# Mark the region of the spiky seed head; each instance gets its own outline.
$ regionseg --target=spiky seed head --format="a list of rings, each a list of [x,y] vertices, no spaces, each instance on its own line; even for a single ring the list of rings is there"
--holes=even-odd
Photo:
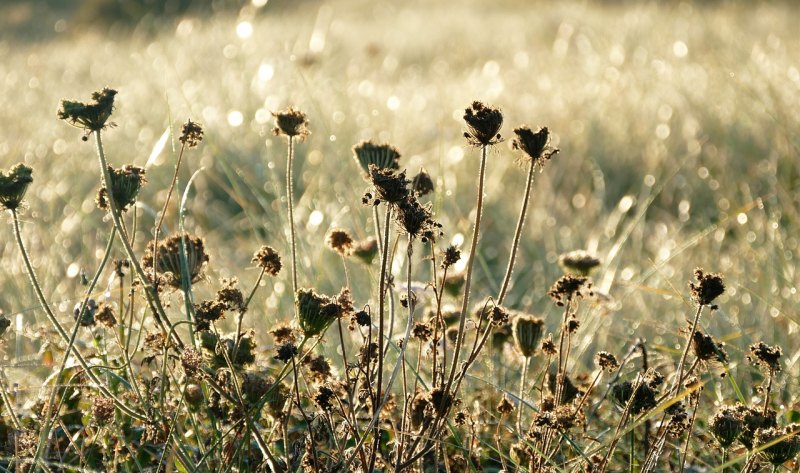
[[[181,136],[179,139],[183,144],[190,148],[194,148],[202,141],[204,132],[201,124],[200,124],[189,119],[183,126]]]
[[[723,280],[722,275],[718,273],[706,273],[700,268],[696,268],[694,274],[697,283],[692,282],[688,283],[693,300],[699,305],[711,305],[715,299],[724,293],[725,287]]]

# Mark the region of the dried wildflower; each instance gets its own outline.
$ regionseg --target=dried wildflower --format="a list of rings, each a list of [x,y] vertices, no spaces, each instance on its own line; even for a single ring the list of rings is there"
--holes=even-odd
[[[286,342],[293,342],[293,343],[297,341],[297,336],[294,329],[287,325],[279,325],[268,332],[273,336],[276,343],[280,345]]]
[[[320,408],[325,411],[330,411],[333,407],[332,399],[335,399],[335,392],[325,385],[319,388],[317,395],[314,398],[315,401]]]
[[[497,410],[500,415],[507,415],[514,411],[514,407],[512,403],[511,403],[505,394],[497,406]]]
[[[198,304],[194,304],[194,310],[196,330],[200,331],[209,330],[211,322],[221,319],[224,315],[227,308],[226,305],[215,299],[213,300],[205,300]]]
[[[713,337],[698,330],[696,330],[692,337],[692,349],[696,357],[702,361],[709,362],[727,363],[729,358],[727,353],[724,348],[724,343],[715,341]]]
[[[369,171],[370,175],[370,180],[374,188],[376,203],[383,201],[393,204],[397,204],[405,200],[409,193],[407,186],[409,182],[406,178],[405,171],[398,173],[391,169],[387,169],[379,168],[374,165],[370,165]]]
[[[84,307],[82,311],[81,310],[82,303],[79,302],[75,304],[73,311],[73,316],[82,326],[89,327],[95,325],[95,316],[97,309],[97,305],[94,299],[89,299]]]
[[[485,105],[481,102],[475,100],[471,105],[471,107],[466,109],[463,118],[466,123],[466,129],[464,135],[470,145],[478,147],[485,146],[490,146],[498,143],[503,140],[499,132],[503,122],[503,117],[502,113],[499,109]]]
[[[760,452],[761,456],[771,464],[777,467],[794,458],[800,451],[800,439],[797,434],[800,432],[800,425],[796,424],[791,424],[782,429],[778,428],[774,428],[759,429],[756,433],[756,445],[764,448]]]
[[[154,242],[148,243],[142,262],[145,269],[152,275],[154,266],[162,281],[173,288],[182,288],[183,278],[192,283],[197,282],[202,276],[202,272],[209,259],[203,239],[188,233],[173,234],[164,240],[158,242],[157,251],[153,252]],[[184,275],[182,260],[183,247],[185,249],[187,274]]]
[[[109,424],[114,420],[115,408],[113,399],[105,397],[98,396],[93,398],[91,407],[92,411],[92,415],[96,422],[100,426],[105,426]]]
[[[619,368],[619,364],[615,356],[608,352],[602,351],[595,354],[595,362],[601,370],[606,371],[610,373],[615,371]]]
[[[378,247],[377,240],[373,237],[368,237],[368,238],[354,242],[351,249],[351,253],[366,264],[371,264],[378,252]]]
[[[672,415],[668,421],[666,429],[669,436],[676,438],[680,437],[690,428],[690,421],[688,413],[683,410]]]
[[[454,424],[458,426],[465,426],[468,419],[467,412],[466,414],[463,410],[456,413],[456,414],[454,418]]]
[[[113,123],[107,123],[114,109],[114,98],[118,91],[104,87],[101,91],[92,93],[92,102],[87,104],[82,102],[62,100],[60,109],[57,114],[58,118],[66,121],[73,126],[84,129],[87,133],[101,130],[107,126],[113,126]]]
[[[418,196],[424,196],[431,193],[435,190],[435,186],[433,181],[428,173],[424,170],[420,170],[418,174],[413,177],[411,183],[412,189],[416,194]]]
[[[448,411],[455,401],[452,396],[449,392],[440,387],[435,389],[431,393],[431,402],[433,406],[435,412],[440,416],[445,415]]]
[[[109,165],[108,168],[111,182],[112,194],[113,198],[118,210],[121,212],[125,211],[136,202],[136,199],[141,188],[146,181],[145,174],[145,169],[137,166],[129,165],[124,165],[121,169],[116,169]],[[96,203],[99,209],[110,210],[111,206],[108,199],[108,190],[104,184],[98,191],[96,198]]]
[[[226,310],[237,311],[242,312],[246,310],[244,296],[240,289],[238,289],[238,279],[234,277],[230,279],[222,279],[222,288],[216,293],[216,300],[225,307]]]
[[[201,353],[193,349],[185,349],[181,354],[180,359],[181,365],[187,375],[191,377],[195,376],[201,371],[203,358]]]
[[[580,323],[581,322],[576,319],[573,318],[567,321],[567,332],[571,334],[575,334],[580,326]]]
[[[406,234],[411,238],[420,237],[423,243],[440,237],[444,234],[440,230],[442,225],[434,220],[430,208],[430,203],[424,206],[418,202],[417,198],[412,195],[408,195],[405,199],[397,203],[395,217],[397,223]]]
[[[454,245],[448,246],[444,252],[443,259],[441,265],[442,268],[447,268],[457,263],[461,258],[461,251]]]
[[[566,375],[566,374],[562,374],[563,378],[561,398],[559,399],[558,405],[566,404],[570,403],[581,395],[582,391],[576,387],[572,380]],[[554,372],[550,372],[547,379],[548,383],[548,387],[553,394],[556,394],[558,373]]]
[[[556,281],[547,294],[553,298],[558,306],[563,306],[577,297],[581,297],[584,295],[583,291],[588,290],[591,296],[591,284],[585,276],[565,275]]]
[[[349,233],[344,230],[339,229],[335,229],[330,232],[326,238],[326,245],[332,250],[343,256],[348,256],[353,248],[353,241]]]
[[[0,206],[8,210],[14,210],[18,209],[30,184],[34,181],[32,175],[33,169],[21,163],[17,163],[7,171],[0,170]]]
[[[528,126],[524,125],[513,130],[516,137],[512,140],[512,147],[516,150],[521,150],[526,156],[525,160],[532,160],[537,164],[542,165],[560,150],[548,147],[549,137],[549,131],[547,127],[543,127],[535,132],[531,130]]]
[[[279,112],[273,112],[272,114],[275,119],[275,127],[272,132],[277,136],[284,135],[291,138],[294,137],[305,138],[309,133],[308,128],[308,120],[306,114],[291,106]]]
[[[115,311],[111,305],[105,303],[101,303],[98,308],[95,314],[95,321],[100,324],[107,328],[113,328],[117,323],[117,319],[115,315]]]
[[[651,368],[644,373],[643,378],[643,383],[650,387],[651,389],[656,390],[664,381],[664,376],[659,372]],[[687,379],[687,387],[691,384]]]
[[[202,125],[196,122],[192,122],[190,118],[183,126],[181,135],[179,141],[190,148],[194,148],[202,141],[204,132],[203,133]]]
[[[634,396],[633,391],[633,384],[628,381],[616,384],[612,387],[611,396],[614,402],[620,407],[625,408],[632,396],[633,396],[630,406],[630,411],[633,415],[637,415],[654,408],[657,404],[656,395],[657,393],[655,389],[644,382],[639,383]]]
[[[754,365],[758,367],[763,371],[767,373],[775,373],[781,371],[780,359],[782,355],[781,347],[777,345],[773,346],[769,346],[762,341],[756,344],[750,346],[750,355],[747,356],[747,360]]]
[[[777,427],[777,412],[769,407],[765,412],[760,405],[751,407],[738,404],[734,407],[743,420],[743,429],[738,439],[748,450],[752,450],[755,445],[757,432],[761,429],[768,429]]]
[[[119,278],[123,278],[125,276],[127,268],[130,268],[130,261],[127,259],[114,259],[113,262],[115,275]]]
[[[272,380],[262,373],[256,372],[245,372],[242,376],[242,380],[241,389],[244,399],[251,405],[258,402],[268,391],[272,384]]]
[[[354,313],[351,317],[351,324],[354,323],[362,327],[368,327],[371,323],[371,318],[368,312],[362,310]]]
[[[359,350],[359,354],[358,356],[360,365],[365,367],[373,360],[377,360],[379,347],[377,343],[373,342],[363,345]]]
[[[316,356],[318,357],[308,356],[303,362],[311,373],[311,378],[318,383],[322,383],[332,376],[331,367],[328,361],[323,355]]]
[[[293,343],[287,341],[278,347],[276,356],[274,358],[280,361],[287,363],[298,353],[298,347]]]
[[[539,344],[544,334],[545,325],[543,319],[529,315],[519,315],[514,318],[512,328],[515,345],[520,352],[525,357],[531,357],[536,353]]]
[[[159,352],[165,349],[168,345],[166,340],[163,334],[158,332],[150,332],[145,335],[144,344],[145,348],[150,352]]]
[[[282,265],[280,256],[276,250],[269,246],[264,245],[259,250],[252,258],[251,262],[255,263],[260,267],[265,270],[266,273],[272,276],[276,276],[280,272]]]
[[[724,293],[725,287],[721,274],[715,273],[706,273],[700,268],[696,268],[694,273],[697,283],[690,282],[689,287],[694,301],[699,305],[708,305],[712,304],[713,300]]]
[[[299,319],[299,324],[305,335],[309,337],[317,335],[324,331],[336,318],[342,315],[341,307],[335,299],[327,296],[318,294],[312,289],[298,289],[297,293],[296,302]]]
[[[727,450],[739,437],[744,429],[744,422],[741,411],[733,406],[721,406],[709,421],[709,430],[722,448]]]
[[[422,342],[426,342],[430,340],[433,335],[434,330],[429,321],[424,323],[416,323],[412,330],[412,336],[418,339]]]
[[[542,350],[545,355],[550,356],[554,356],[559,352],[552,338],[552,334],[548,334],[547,338],[543,341],[542,346]]]
[[[601,262],[598,258],[583,250],[577,250],[562,254],[559,258],[559,264],[565,271],[577,274],[583,276],[587,276],[590,272],[601,264]]]
[[[401,156],[398,150],[394,146],[387,144],[376,144],[369,141],[363,141],[353,147],[354,158],[364,171],[367,179],[371,173],[370,168],[371,164],[380,169],[399,169],[399,160]]]

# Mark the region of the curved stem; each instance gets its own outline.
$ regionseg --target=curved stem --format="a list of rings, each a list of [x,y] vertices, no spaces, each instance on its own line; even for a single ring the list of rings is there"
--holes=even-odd
[[[507,268],[497,300],[497,305],[502,305],[508,290],[521,238],[521,233],[527,213],[530,197],[532,185],[534,180],[535,160],[530,160],[529,169],[526,187],[522,202],[522,206],[516,228],[510,254]]]
[[[12,210],[14,232],[18,246],[22,254],[24,263],[31,283],[38,300],[42,306],[49,321],[55,328],[61,338],[64,342],[68,343],[67,350],[72,352],[78,362],[93,382],[97,384],[101,392],[106,396],[112,398],[119,409],[137,420],[147,420],[146,416],[134,410],[117,398],[114,395],[94,372],[86,360],[74,344],[68,344],[72,337],[68,335],[50,307],[44,295],[33,267],[21,236],[21,232],[19,224],[19,218],[16,210]]]
[[[466,272],[464,290],[459,323],[458,334],[451,364],[450,372],[445,392],[448,392],[453,383],[453,380],[457,369],[460,352],[464,341],[464,331],[468,308],[473,270],[479,236],[482,213],[486,162],[488,146],[481,147],[481,158],[480,162],[478,191],[476,209],[476,218]]]

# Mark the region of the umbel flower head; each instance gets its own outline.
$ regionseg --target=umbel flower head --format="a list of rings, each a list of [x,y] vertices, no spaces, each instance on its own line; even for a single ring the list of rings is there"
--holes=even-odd
[[[126,165],[119,169],[116,169],[109,165],[108,167],[111,180],[112,195],[119,211],[125,211],[135,203],[138,194],[143,184],[147,182],[145,176],[145,169],[143,168],[131,165]],[[108,200],[108,191],[104,185],[99,190],[96,199],[97,206],[104,210],[110,210],[110,204]]]
[[[297,293],[296,302],[298,310],[300,328],[303,330],[305,336],[309,337],[317,335],[324,331],[335,319],[343,314],[343,310],[336,298],[318,294],[312,289],[298,289]]]
[[[66,121],[70,124],[76,127],[81,128],[88,132],[100,131],[107,126],[113,126],[113,123],[107,123],[114,109],[114,99],[118,91],[104,87],[101,91],[92,93],[92,101],[88,103],[66,100],[62,100],[60,108],[58,112],[58,118]]]
[[[408,234],[410,238],[420,237],[423,243],[436,238],[442,235],[441,229],[442,225],[433,219],[429,204],[424,206],[420,204],[415,196],[409,194],[405,199],[396,205],[396,211],[395,216],[398,224],[404,233]]]
[[[554,155],[560,151],[556,148],[553,148],[548,145],[550,135],[547,127],[543,127],[535,132],[531,130],[528,126],[524,125],[514,129],[515,137],[512,141],[512,147],[517,150],[521,150],[524,153],[526,162],[532,160],[535,164],[542,165]]]
[[[352,238],[347,231],[340,229],[335,229],[330,232],[326,238],[326,245],[332,250],[343,256],[348,256],[351,252],[354,244]]]
[[[721,274],[715,273],[705,273],[702,268],[698,268],[693,272],[698,283],[690,282],[689,285],[693,300],[699,305],[710,305],[716,298],[724,293],[725,287]]]
[[[374,165],[370,165],[369,169],[371,182],[372,182],[375,194],[375,201],[371,201],[372,194],[368,192],[363,201],[366,203],[372,203],[376,205],[383,201],[391,204],[397,204],[404,200],[409,194],[408,186],[409,182],[406,178],[405,171],[398,173],[391,169],[386,169],[380,168]]]
[[[420,170],[420,172],[412,178],[412,189],[419,197],[424,196],[431,193],[435,191],[435,186],[433,181],[429,174],[424,170]]]
[[[728,448],[737,440],[744,430],[744,421],[740,409],[734,406],[723,405],[719,409],[709,421],[709,430],[722,448]]]
[[[152,241],[148,243],[142,262],[144,269],[152,274],[154,265],[160,281],[176,289],[182,287],[184,273],[181,259],[182,249],[185,245],[187,274],[186,279],[193,283],[200,279],[205,265],[209,260],[202,238],[186,233],[178,233],[158,242],[157,251],[153,251],[154,245]]]
[[[306,114],[291,106],[281,111],[272,113],[275,120],[275,127],[272,132],[277,136],[284,135],[291,138],[296,137],[303,139],[310,133],[307,127],[309,123]]]
[[[600,258],[599,259],[588,252],[583,250],[575,250],[561,255],[560,254],[558,262],[563,269],[568,272],[583,276],[587,276],[590,272],[601,264]]]
[[[774,466],[779,466],[796,457],[800,450],[800,438],[797,436],[800,431],[800,425],[792,424],[782,428],[773,428],[759,429],[756,433],[756,445],[763,448],[760,453],[762,457]]]
[[[363,141],[353,147],[354,158],[365,173],[365,177],[369,178],[370,174],[370,165],[373,165],[380,169],[388,169],[399,170],[399,160],[401,156],[397,148],[389,144],[376,144],[370,141]]]
[[[265,245],[260,248],[260,249],[252,258],[251,262],[255,263],[260,267],[265,270],[266,273],[272,276],[276,276],[280,271],[282,267],[281,257],[276,250],[269,246]]]
[[[204,132],[203,133],[202,125],[189,119],[183,126],[181,136],[179,139],[183,144],[190,148],[194,148],[202,141]]]
[[[499,132],[503,122],[503,116],[501,111],[497,108],[488,106],[479,101],[474,101],[469,108],[466,109],[463,118],[466,123],[466,129],[463,135],[471,145],[478,147],[494,145],[503,140]]]
[[[33,180],[31,168],[19,162],[7,171],[0,170],[0,206],[8,210],[16,210],[21,204],[28,187]]]
[[[513,322],[512,329],[515,345],[520,352],[525,357],[530,357],[534,355],[544,334],[545,327],[543,319],[529,315],[520,314],[515,317]]]

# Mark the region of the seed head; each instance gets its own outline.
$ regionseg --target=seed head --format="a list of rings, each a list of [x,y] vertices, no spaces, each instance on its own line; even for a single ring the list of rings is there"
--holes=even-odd
[[[548,335],[542,343],[542,350],[544,354],[551,357],[556,355],[559,352],[552,338],[552,334],[548,334]]]
[[[115,408],[113,399],[105,397],[97,396],[92,401],[92,415],[99,426],[105,426],[109,424],[114,420]]]
[[[286,363],[290,361],[298,352],[297,346],[291,342],[286,342],[278,347],[276,356],[274,358],[278,360]]]
[[[771,428],[759,429],[756,433],[756,445],[765,447],[760,451],[761,456],[774,466],[779,466],[796,457],[800,450],[800,439],[797,434],[800,432],[800,425],[792,424],[782,428]]]
[[[478,101],[472,103],[471,107],[466,109],[463,118],[466,123],[466,127],[464,135],[470,145],[478,147],[494,145],[503,140],[499,132],[503,122],[503,117],[502,113],[499,109],[488,106]]]
[[[65,120],[69,124],[79,128],[84,129],[87,133],[101,130],[108,126],[114,126],[114,123],[107,123],[114,109],[114,98],[118,91],[104,87],[101,91],[92,93],[92,101],[87,104],[82,102],[65,100],[62,100],[60,109],[57,114],[59,119]]]
[[[181,364],[187,376],[193,377],[199,373],[202,367],[202,363],[203,359],[201,353],[193,349],[185,349],[181,354],[181,359],[180,357]]]
[[[428,173],[424,170],[420,170],[420,172],[412,178],[412,189],[416,194],[418,196],[423,196],[431,193],[435,190],[435,186],[433,181]]]
[[[452,245],[446,248],[443,259],[441,264],[442,268],[446,268],[455,264],[461,259],[461,252],[456,246]]]
[[[349,233],[341,229],[335,229],[330,232],[326,238],[326,245],[332,250],[343,256],[347,256],[351,253],[353,246],[353,241]]]
[[[542,165],[560,150],[556,148],[552,148],[548,146],[549,138],[549,131],[547,127],[543,127],[535,132],[530,129],[527,125],[514,129],[515,137],[512,141],[512,148],[523,151],[526,160],[532,160],[535,164]]]
[[[203,133],[202,125],[196,122],[192,122],[190,118],[183,126],[181,136],[179,139],[183,144],[190,148],[194,148],[202,141],[204,132]]]
[[[756,344],[750,346],[750,355],[747,356],[748,361],[759,368],[763,371],[769,373],[775,373],[781,371],[780,359],[782,355],[782,351],[781,347],[777,345],[773,346],[769,346],[762,341]]]
[[[739,437],[743,431],[744,427],[744,422],[740,410],[733,406],[724,405],[719,409],[709,421],[709,429],[721,447],[725,449],[729,448]]]
[[[497,411],[502,415],[506,415],[511,413],[514,409],[513,403],[511,403],[505,394],[497,406]]]
[[[331,366],[327,359],[322,355],[315,356],[317,357],[311,356],[308,357],[302,362],[308,369],[313,380],[319,383],[324,382],[332,376]]]
[[[608,352],[602,351],[595,354],[595,362],[601,370],[606,371],[610,373],[615,371],[619,368],[619,364],[615,356]]]
[[[571,275],[565,275],[555,282],[547,294],[553,298],[558,306],[563,306],[568,302],[577,297],[582,297],[585,290],[591,296],[591,282],[589,282],[587,277]]]
[[[189,383],[186,387],[184,393],[184,398],[187,403],[191,409],[195,409],[199,408],[204,398],[202,388],[199,384],[195,383]]]
[[[326,386],[319,387],[319,389],[317,394],[314,399],[317,404],[322,410],[326,411],[330,411],[333,407],[332,400],[336,397],[333,390]]]
[[[734,407],[742,418],[744,425],[742,433],[740,435],[739,440],[748,450],[752,450],[757,444],[756,439],[757,432],[761,429],[773,428],[777,427],[777,415],[775,410],[768,408],[765,413],[761,406],[755,406],[751,407],[738,404]]]
[[[276,344],[282,344],[286,342],[293,342],[293,343],[297,341],[297,336],[294,329],[288,325],[279,325],[268,332],[274,337]]]
[[[727,363],[728,359],[728,355],[724,347],[724,343],[715,341],[713,337],[698,330],[694,332],[692,339],[692,348],[696,357],[702,361],[710,362]]]
[[[379,201],[384,201],[394,205],[404,201],[409,194],[408,187],[409,182],[406,178],[405,171],[398,173],[391,169],[378,168],[376,165],[370,165],[369,171],[370,175],[370,179],[374,188],[376,199]]]
[[[601,264],[601,262],[598,258],[583,250],[577,250],[562,254],[559,258],[559,264],[565,271],[582,276],[587,276],[590,272]]]
[[[185,247],[187,273],[185,276],[188,281],[192,283],[199,281],[209,257],[205,250],[205,245],[202,238],[186,233],[179,233],[159,241],[156,252],[153,251],[153,242],[148,243],[142,262],[145,269],[152,277],[154,264],[159,275],[160,281],[175,289],[182,288],[184,274],[181,256]]]
[[[324,331],[336,318],[342,316],[342,309],[336,299],[323,295],[318,294],[312,289],[298,289],[296,300],[299,318],[299,324],[306,337],[309,337],[317,335]]]
[[[29,185],[33,182],[32,169],[22,163],[18,163],[7,171],[0,170],[0,206],[8,210],[16,210],[21,204]]]
[[[260,249],[252,258],[251,262],[255,263],[260,267],[265,270],[266,273],[272,276],[277,276],[281,269],[282,265],[280,256],[276,250],[269,246],[264,245]]]
[[[97,302],[93,299],[89,299],[81,312],[81,306],[83,305],[80,301],[74,305],[73,316],[80,325],[86,327],[90,327],[96,325],[95,316],[97,309]]]
[[[520,314],[515,317],[513,322],[512,329],[515,345],[522,355],[527,358],[532,356],[536,353],[539,343],[544,335],[545,325],[543,319],[529,315],[524,315]]]
[[[725,290],[725,286],[721,274],[717,273],[705,273],[701,268],[697,268],[693,273],[698,283],[690,282],[689,287],[694,301],[699,305],[711,305],[714,299],[723,294]]]
[[[440,229],[442,225],[433,219],[430,209],[430,203],[424,206],[420,204],[416,197],[409,194],[406,198],[397,204],[395,215],[396,221],[404,233],[405,233],[411,238],[420,238],[422,242],[433,240],[443,235]]]
[[[119,169],[108,166],[109,174],[111,179],[112,195],[119,211],[125,211],[134,204],[141,188],[146,181],[144,168],[131,165],[126,165]],[[111,207],[108,201],[108,191],[105,185],[99,189],[96,199],[96,203],[99,208],[105,210],[110,210]]]
[[[95,321],[100,324],[107,328],[113,328],[117,323],[117,319],[115,315],[115,311],[111,305],[105,303],[101,303],[98,308],[95,315]]]
[[[654,388],[643,382],[639,384],[634,396],[633,389],[634,385],[630,382],[626,381],[621,383],[616,384],[612,387],[611,394],[613,400],[620,408],[625,408],[632,396],[633,396],[630,407],[630,412],[635,415],[642,413],[656,407],[657,403],[656,396],[657,393]]]
[[[353,147],[354,158],[359,165],[363,170],[367,179],[371,175],[370,166],[373,165],[379,169],[399,170],[399,160],[401,156],[397,148],[389,144],[376,144],[370,141],[363,141]]]
[[[281,111],[272,114],[275,119],[275,127],[272,132],[277,136],[284,135],[288,137],[298,137],[302,140],[309,134],[308,127],[308,120],[306,114],[291,106]]]

